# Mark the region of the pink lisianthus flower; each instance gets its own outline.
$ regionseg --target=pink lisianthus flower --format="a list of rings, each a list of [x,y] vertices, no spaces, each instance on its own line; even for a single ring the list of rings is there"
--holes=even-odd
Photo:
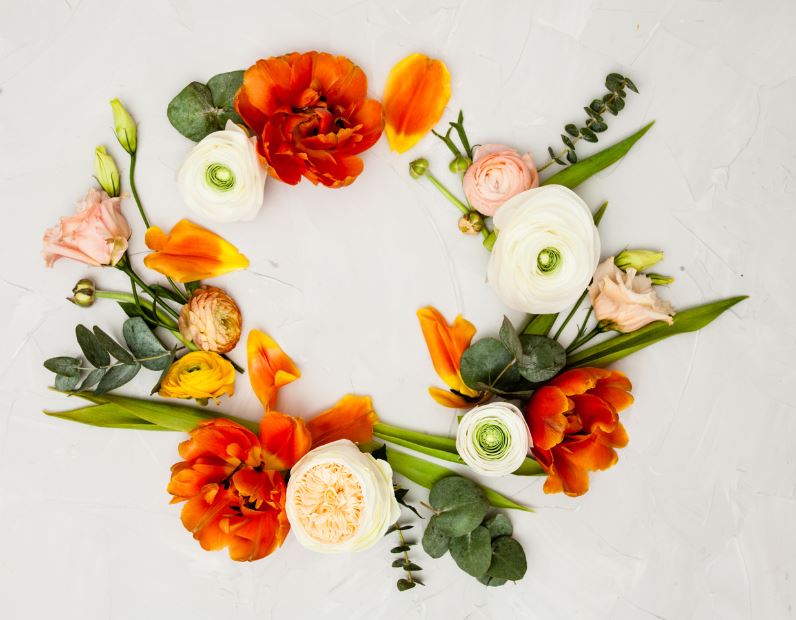
[[[539,185],[539,176],[531,155],[527,153],[522,155],[508,146],[496,144],[485,144],[475,148],[473,162],[465,173],[463,180],[463,190],[470,204],[483,215],[492,216],[502,204],[515,195]]]
[[[589,296],[596,318],[610,329],[625,333],[634,331],[654,321],[664,321],[672,325],[674,310],[669,302],[658,297],[649,277],[643,274],[638,274],[633,267],[623,271],[615,265],[614,258],[610,257],[598,266],[589,289]]]
[[[77,204],[77,213],[68,217],[62,217],[58,225],[46,231],[44,235],[42,254],[49,268],[60,258],[68,258],[95,266],[116,265],[127,250],[131,231],[127,221],[121,212],[120,198],[110,198],[106,192],[91,187],[84,199]]]

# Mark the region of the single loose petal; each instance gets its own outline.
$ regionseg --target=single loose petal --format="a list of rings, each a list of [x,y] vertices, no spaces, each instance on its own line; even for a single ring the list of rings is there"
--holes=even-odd
[[[271,337],[259,330],[253,330],[248,334],[247,345],[248,371],[252,388],[266,410],[273,408],[276,403],[276,399],[279,388],[292,382],[301,376],[300,372],[292,360]]]
[[[372,440],[373,425],[378,422],[378,418],[373,408],[372,401],[370,397],[347,394],[331,408],[319,414],[307,422],[307,426],[312,436],[312,448],[342,439],[346,439],[358,443],[364,443]]]

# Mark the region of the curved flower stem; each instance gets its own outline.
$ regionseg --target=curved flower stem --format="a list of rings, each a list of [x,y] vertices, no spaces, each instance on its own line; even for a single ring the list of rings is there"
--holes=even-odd
[[[426,171],[425,175],[429,180],[451,204],[453,204],[462,214],[467,215],[470,213],[470,209],[446,188],[430,171]]]
[[[132,293],[98,290],[94,293],[97,299],[111,299],[119,302],[139,305],[154,313],[160,322],[162,327],[172,332],[187,347],[195,350],[195,345],[184,340],[179,333],[178,325],[173,319],[148,300],[137,299]]]
[[[592,330],[584,336],[577,338],[567,347],[566,352],[568,354],[574,351],[588,342],[598,335],[603,332],[599,325]]]
[[[572,318],[582,303],[588,292],[587,288],[581,295],[554,335],[553,339],[557,341],[559,337],[568,323]]]
[[[179,318],[179,313],[161,299],[140,277],[133,269],[128,256],[125,254],[125,258],[117,264],[117,268],[129,276],[128,277],[152,298],[154,303],[159,305],[176,319]]]
[[[136,186],[134,176],[137,156],[135,152],[130,154],[130,162],[129,179],[131,190],[133,196],[143,221],[146,227],[150,229],[150,223],[144,211]]]

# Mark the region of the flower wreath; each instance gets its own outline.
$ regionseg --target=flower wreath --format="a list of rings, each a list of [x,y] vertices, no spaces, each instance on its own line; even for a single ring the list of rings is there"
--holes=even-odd
[[[592,211],[573,189],[627,154],[653,124],[582,160],[580,142],[595,143],[637,88],[631,79],[613,72],[605,79],[606,93],[585,106],[585,122],[565,125],[561,151],[548,147],[549,161],[537,168],[531,155],[500,144],[470,145],[462,112],[439,137],[451,151],[450,169],[461,184],[461,199],[433,174],[426,159],[416,158],[409,166],[410,177],[430,182],[461,212],[458,225],[463,234],[479,235],[490,252],[486,278],[504,305],[529,314],[520,330],[504,317],[498,336],[473,340],[477,329],[460,315],[451,324],[431,305],[416,313],[435,369],[448,388],[430,387],[430,395],[439,405],[462,410],[456,437],[428,435],[380,422],[369,397],[346,394],[335,405],[306,421],[278,409],[279,390],[302,376],[296,365],[269,334],[251,328],[246,339],[249,381],[265,412],[258,423],[163,399],[193,399],[203,406],[233,396],[238,367],[228,356],[242,336],[242,313],[228,292],[201,282],[248,266],[248,259],[226,239],[183,218],[168,233],[149,222],[135,184],[137,124],[118,99],[111,101],[116,137],[130,157],[129,188],[146,227],[144,265],[166,278],[157,284],[142,279],[127,253],[131,229],[122,211],[121,179],[116,163],[105,147],[95,149],[95,170],[100,189],[91,187],[75,213],[45,233],[43,255],[49,267],[62,257],[122,271],[130,281],[130,292],[99,290],[89,278],[76,283],[71,301],[86,308],[102,298],[117,301],[128,317],[121,327],[122,342],[99,327],[76,326],[76,335],[83,357],[59,356],[43,362],[55,375],[55,389],[89,401],[86,406],[47,415],[101,427],[188,432],[167,488],[173,502],[182,504],[182,523],[206,551],[226,548],[233,561],[256,561],[276,551],[291,530],[302,545],[321,552],[363,551],[392,531],[397,537],[394,566],[406,572],[396,585],[402,591],[419,585],[408,521],[401,518],[400,504],[421,515],[392,477],[396,473],[430,490],[422,547],[434,559],[449,552],[460,568],[490,587],[521,579],[528,564],[503,509],[529,510],[527,506],[411,452],[467,467],[484,477],[544,475],[544,492],[579,496],[589,489],[589,473],[613,467],[628,439],[619,414],[633,403],[629,378],[605,366],[662,339],[702,328],[744,297],[736,297],[677,312],[657,291],[674,279],[648,271],[664,257],[660,252],[630,248],[602,260],[598,228],[608,203]],[[187,85],[168,105],[168,118],[178,131],[196,143],[176,176],[183,202],[196,213],[220,223],[254,219],[262,205],[267,176],[294,186],[303,179],[337,189],[353,183],[365,168],[360,156],[385,133],[394,151],[408,151],[439,122],[450,97],[450,76],[444,62],[413,53],[391,69],[381,102],[369,97],[366,74],[348,58],[310,51],[266,58],[248,68]],[[154,390],[162,399],[136,398],[114,393],[143,369],[160,372]],[[586,299],[590,306],[574,336],[565,344],[561,336]],[[554,165],[560,169],[542,180],[542,173]]]

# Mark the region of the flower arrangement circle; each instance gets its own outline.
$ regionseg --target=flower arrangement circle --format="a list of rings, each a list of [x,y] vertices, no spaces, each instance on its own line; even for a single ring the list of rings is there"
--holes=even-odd
[[[379,101],[367,98],[367,79],[363,71],[348,58],[312,51],[304,53],[295,53],[260,60],[244,72],[243,83],[235,98],[236,111],[258,137],[258,151],[270,165],[270,172],[275,178],[292,185],[297,184],[303,176],[315,184],[320,183],[329,187],[339,187],[351,184],[363,170],[363,162],[358,156],[378,141],[384,127],[382,107]]]
[[[530,449],[530,434],[522,413],[515,405],[507,402],[495,401],[471,409],[460,419],[456,439],[456,447],[463,460],[476,472],[486,476],[502,476],[515,472],[523,463]]]
[[[488,281],[500,299],[510,308],[534,314],[556,313],[571,305],[589,284],[600,257],[600,239],[589,208],[579,196],[565,187],[551,185],[525,191],[515,196],[502,205],[495,215],[494,223],[499,233],[488,264]]]

